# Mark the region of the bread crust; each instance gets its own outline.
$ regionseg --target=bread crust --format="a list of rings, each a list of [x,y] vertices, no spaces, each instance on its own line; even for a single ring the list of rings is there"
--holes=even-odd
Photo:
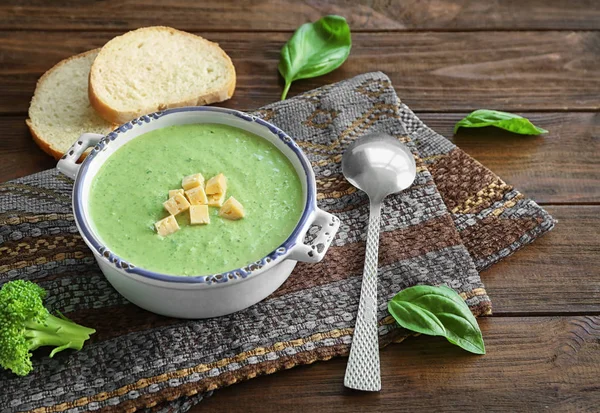
[[[96,82],[95,75],[97,68],[96,64],[103,52],[108,53],[112,53],[104,47],[101,49],[97,58],[93,64],[90,71],[88,89],[89,99],[92,106],[105,120],[117,124],[125,123],[137,117],[150,113],[170,108],[189,106],[199,106],[223,101],[232,97],[236,86],[236,77],[235,68],[229,56],[219,47],[217,43],[211,42],[199,36],[164,26],[153,26],[138,29],[134,31],[126,33],[122,36],[129,35],[135,32],[147,31],[151,32],[164,30],[168,32],[175,33],[200,39],[208,44],[217,48],[227,63],[229,68],[233,75],[230,82],[221,89],[210,91],[203,95],[192,97],[173,102],[166,102],[156,105],[148,105],[139,110],[120,111],[115,109],[105,102],[98,94],[95,85]]]
[[[65,154],[53,146],[53,142],[49,139],[44,138],[42,133],[37,130],[33,124],[30,113],[28,113],[29,118],[25,120],[33,139],[40,148],[46,153],[58,160]],[[72,60],[84,57],[92,53],[99,53],[100,49],[98,48],[66,58],[57,63],[40,77],[37,82],[35,91],[31,101],[32,103],[36,99],[36,95],[39,87],[45,82],[47,77],[54,71],[58,69],[65,64]],[[30,107],[31,109],[31,102]]]
[[[56,160],[59,160],[64,154],[60,151],[53,148],[50,143],[43,138],[37,132],[32,123],[30,119],[26,119],[26,123],[29,129],[31,134],[34,141],[43,151],[51,156]]]

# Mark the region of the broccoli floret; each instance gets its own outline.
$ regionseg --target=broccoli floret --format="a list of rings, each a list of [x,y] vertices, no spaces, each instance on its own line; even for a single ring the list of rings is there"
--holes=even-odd
[[[79,350],[83,347],[84,343],[95,330],[76,324],[61,314],[57,317],[50,314],[44,306],[42,300],[47,295],[44,289],[30,281],[16,280],[4,284],[0,290],[0,364],[3,368],[12,370],[17,375],[24,376],[32,372],[31,351],[43,346],[54,346],[50,357],[61,351],[69,348]]]

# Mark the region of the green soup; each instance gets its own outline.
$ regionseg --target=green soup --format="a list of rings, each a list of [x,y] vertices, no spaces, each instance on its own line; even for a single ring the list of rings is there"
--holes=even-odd
[[[251,133],[229,126],[217,124],[191,124],[173,126],[149,132],[127,143],[108,158],[92,181],[89,200],[90,214],[97,233],[111,251],[130,263],[149,270],[174,275],[207,275],[242,267],[265,256],[277,248],[292,232],[300,217],[304,206],[302,184],[291,162],[271,143]],[[168,215],[162,204],[168,197],[168,190],[180,188],[182,177],[200,172],[207,179],[221,172],[228,178],[227,197],[233,196],[244,205],[246,216],[237,222],[218,217],[218,208],[210,207],[210,225],[190,225],[187,211],[177,215],[180,230],[166,237],[159,236],[154,229],[154,223]]]

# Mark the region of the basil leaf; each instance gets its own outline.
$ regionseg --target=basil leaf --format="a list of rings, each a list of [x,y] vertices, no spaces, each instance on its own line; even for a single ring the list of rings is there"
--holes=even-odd
[[[454,129],[455,134],[460,127],[475,128],[490,126],[494,126],[514,133],[526,135],[537,135],[549,132],[548,131],[538,127],[533,124],[527,119],[517,115],[505,112],[484,109],[480,109],[471,113],[457,123]]]
[[[350,29],[344,17],[334,15],[326,16],[315,22],[301,25],[282,49],[278,69],[285,80],[285,86],[281,99],[285,99],[291,84],[295,80],[315,77],[327,74],[342,65],[349,55],[351,47],[351,38]]]
[[[422,285],[406,289],[396,294],[388,304],[388,309],[398,324],[405,328],[425,335],[440,336],[446,337],[448,341],[470,352],[477,354],[485,354],[485,348],[481,332],[475,318],[462,298],[451,288],[444,286],[437,287]]]

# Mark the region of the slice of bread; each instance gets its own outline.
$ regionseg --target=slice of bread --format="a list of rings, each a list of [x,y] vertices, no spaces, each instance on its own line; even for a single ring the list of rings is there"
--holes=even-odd
[[[112,39],[101,50],[91,68],[89,82],[89,96],[91,104],[104,119],[116,123],[124,123],[136,117],[152,112],[174,107],[204,105],[229,99],[233,95],[236,80],[235,69],[229,57],[218,45],[198,36],[171,28],[158,26],[138,29]]]
[[[113,125],[99,116],[91,106],[88,97],[88,78],[91,65],[100,49],[96,49],[71,57],[60,62],[45,73],[38,81],[29,109],[29,118],[26,122],[36,143],[47,153],[58,159],[62,156],[79,137],[82,133],[89,132],[107,134],[113,129]]]

